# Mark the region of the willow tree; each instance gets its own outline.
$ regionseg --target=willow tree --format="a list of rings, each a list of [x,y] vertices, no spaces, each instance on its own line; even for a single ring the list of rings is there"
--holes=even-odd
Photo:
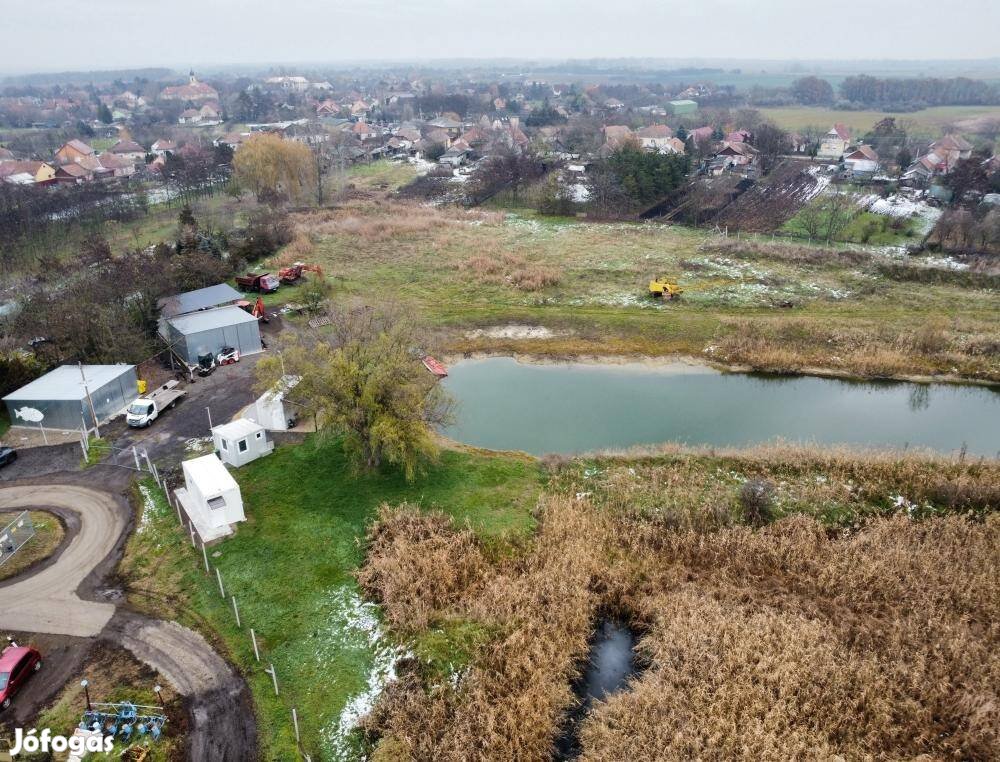
[[[257,133],[242,144],[233,157],[233,172],[238,185],[253,192],[260,201],[271,203],[287,200],[301,203],[310,195],[316,184],[316,165],[310,149],[302,143],[284,139],[273,133]]]
[[[289,340],[277,353],[260,361],[256,369],[259,390],[271,389],[286,376],[296,376],[300,379],[291,396],[303,409],[314,416],[325,435],[343,435],[345,450],[359,469],[373,471],[386,464],[402,468],[409,481],[439,454],[433,428],[449,420],[451,403],[433,375],[423,366],[419,334],[410,314],[387,308],[361,307],[337,311],[332,317],[332,340],[308,345],[297,337]]]

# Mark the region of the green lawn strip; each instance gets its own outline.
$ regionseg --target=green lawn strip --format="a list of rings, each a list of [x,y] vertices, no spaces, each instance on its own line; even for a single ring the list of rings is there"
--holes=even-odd
[[[214,580],[204,576],[201,555],[184,542],[176,525],[154,494],[161,523],[139,533],[152,555],[129,554],[138,574],[162,577],[164,588],[176,587],[186,596],[190,625],[210,628],[221,637],[234,661],[248,674],[260,720],[260,732],[266,759],[296,759],[291,732],[290,707],[296,706],[306,748],[321,758],[337,758],[339,717],[348,701],[367,691],[369,675],[384,646],[373,647],[367,628],[378,623],[375,610],[360,600],[353,574],[363,559],[363,536],[379,504],[408,502],[449,513],[459,524],[467,524],[491,543],[504,544],[504,537],[529,533],[535,524],[531,515],[543,482],[537,463],[513,456],[490,456],[447,450],[423,478],[409,484],[397,473],[354,474],[338,441],[310,439],[301,445],[279,447],[274,454],[234,472],[241,485],[248,521],[240,525],[235,536],[209,549],[211,563],[220,569],[228,593],[237,597],[244,629],[236,629],[230,601],[221,600]],[[275,699],[270,677],[255,662],[247,628],[254,627],[266,662],[275,664],[281,696]],[[456,635],[459,644],[473,636],[463,631]],[[169,541],[154,540],[165,531]]]
[[[48,557],[56,550],[64,538],[65,532],[63,527],[56,515],[43,511],[30,511],[29,516],[36,533],[20,547],[16,554],[7,560],[0,568],[0,580],[13,576]],[[20,511],[0,511],[0,531],[21,515]]]

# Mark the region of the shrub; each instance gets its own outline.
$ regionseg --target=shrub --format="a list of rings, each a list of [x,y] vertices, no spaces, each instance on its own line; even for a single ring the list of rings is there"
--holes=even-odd
[[[761,526],[770,522],[774,516],[774,488],[770,481],[759,479],[750,479],[743,484],[739,492],[738,499],[745,521],[752,526]]]

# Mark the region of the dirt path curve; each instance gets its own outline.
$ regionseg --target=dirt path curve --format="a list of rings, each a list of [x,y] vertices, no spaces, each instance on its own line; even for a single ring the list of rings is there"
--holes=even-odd
[[[173,622],[156,620],[120,609],[111,603],[81,599],[78,593],[93,595],[95,578],[106,575],[119,559],[129,515],[127,504],[110,493],[74,484],[42,484],[0,488],[0,509],[47,508],[72,521],[73,536],[61,552],[41,566],[0,585],[0,623],[8,630],[87,638],[100,637],[119,644],[160,673],[187,700],[190,714],[188,760],[201,761],[241,762],[257,758],[256,727],[249,690],[244,680],[200,635]]]
[[[60,554],[56,562],[14,583],[0,588],[0,609],[4,626],[10,629],[71,636],[92,637],[99,635],[115,613],[115,604],[80,600],[77,590],[93,569],[112,552],[127,522],[113,497],[106,493],[78,486],[59,485],[0,488],[0,510],[52,506],[76,513],[80,516],[80,529]]]
[[[121,610],[112,621],[104,636],[122,645],[165,677],[178,692],[190,699],[189,759],[228,762],[243,762],[253,757],[248,751],[256,748],[256,731],[251,698],[246,684],[230,665],[217,654],[202,636],[174,622],[156,620]]]

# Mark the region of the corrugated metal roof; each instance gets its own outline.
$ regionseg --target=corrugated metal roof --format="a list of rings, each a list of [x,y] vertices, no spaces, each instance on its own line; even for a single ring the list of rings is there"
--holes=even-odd
[[[242,294],[226,283],[221,283],[216,285],[167,297],[159,301],[162,317],[172,317],[231,303],[243,298]]]
[[[189,335],[218,328],[246,323],[256,323],[258,319],[236,306],[226,306],[213,309],[200,311],[182,315],[172,318],[168,322],[173,328],[184,335]]]
[[[77,365],[62,365],[4,397],[3,400],[81,400],[85,398],[84,383]],[[84,365],[83,369],[89,391],[93,392],[136,367],[128,364],[116,364],[114,365]]]

